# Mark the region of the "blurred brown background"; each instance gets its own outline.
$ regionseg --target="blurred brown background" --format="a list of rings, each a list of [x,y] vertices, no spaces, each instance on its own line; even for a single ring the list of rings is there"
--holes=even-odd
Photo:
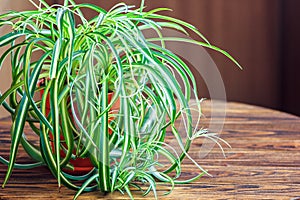
[[[300,56],[299,49],[300,43],[299,39],[300,33],[300,11],[300,0],[159,0],[146,0],[147,9],[159,7],[168,7],[174,10],[171,12],[165,13],[187,21],[195,25],[209,40],[213,44],[226,50],[238,60],[244,69],[241,71],[231,62],[223,56],[215,52],[209,51],[220,71],[225,85],[227,97],[228,101],[235,101],[253,104],[272,108],[300,115],[300,96],[298,87],[300,86],[300,78],[296,76],[300,74]],[[74,0],[77,2],[89,2],[95,3],[107,9],[108,9],[120,0]],[[129,4],[139,4],[141,0],[123,0]],[[49,3],[62,3],[64,0],[48,0]],[[18,0],[13,0],[7,7],[14,8],[13,2],[18,2]],[[1,77],[1,86],[3,82]]]

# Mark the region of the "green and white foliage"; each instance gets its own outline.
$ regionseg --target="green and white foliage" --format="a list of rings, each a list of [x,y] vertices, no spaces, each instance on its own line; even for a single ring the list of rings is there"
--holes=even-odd
[[[224,51],[210,44],[195,27],[185,22],[159,13],[168,9],[160,8],[144,12],[144,1],[139,8],[121,3],[114,6],[111,10],[107,11],[95,5],[86,3],[77,4],[72,0],[66,0],[64,4],[50,6],[43,0],[36,2],[29,0],[35,5],[36,10],[18,12],[12,11],[0,15],[0,26],[10,26],[12,31],[0,37],[0,47],[8,47],[0,58],[0,67],[2,67],[5,59],[10,59],[12,80],[11,87],[0,96],[0,103],[10,112],[12,121],[10,157],[8,161],[0,156],[0,160],[9,166],[3,185],[5,186],[14,168],[22,168],[26,169],[46,165],[57,179],[59,188],[63,185],[77,191],[76,198],[83,192],[99,190],[105,193],[118,190],[122,193],[126,193],[132,198],[131,188],[136,188],[146,194],[152,191],[157,199],[156,189],[159,183],[170,184],[172,190],[175,184],[187,183],[195,180],[207,172],[187,154],[193,139],[207,135],[205,129],[195,130],[192,125],[197,124],[201,114],[200,100],[198,100],[196,81],[190,69],[180,57],[167,49],[164,45],[166,41],[186,42],[213,49],[222,53],[237,64],[235,60]],[[85,175],[77,176],[68,174],[64,169],[73,169],[70,160],[77,158],[90,158],[95,168]],[[199,175],[189,180],[179,180],[181,173],[181,163],[185,157],[192,160],[199,169]],[[160,31],[165,28],[172,29],[186,34],[190,32],[196,33],[201,41],[183,38],[163,37]],[[16,159],[19,143],[36,162],[31,164],[17,164]],[[28,140],[24,132],[25,123],[29,125],[41,141],[35,144]],[[192,96],[196,97],[198,116],[194,123],[189,104]],[[180,151],[175,151],[165,140],[167,134],[175,139]],[[83,9],[97,12],[96,16],[90,19],[84,18]],[[146,38],[143,32],[147,30],[151,30],[157,33],[157,37]],[[179,133],[177,125],[180,118],[184,123],[184,133]],[[42,90],[42,98],[36,98]],[[210,135],[216,142],[220,140]],[[112,91],[112,99],[108,97]],[[179,74],[175,79],[174,73]],[[50,113],[46,110],[50,106]],[[63,150],[64,156],[60,155]]]

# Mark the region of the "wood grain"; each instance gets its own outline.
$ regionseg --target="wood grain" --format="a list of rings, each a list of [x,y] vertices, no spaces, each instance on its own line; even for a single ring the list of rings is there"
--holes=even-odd
[[[189,154],[198,161],[213,177],[206,176],[191,184],[178,185],[170,195],[162,197],[162,193],[169,188],[163,185],[158,187],[159,189],[160,199],[300,199],[300,118],[284,113],[259,107],[236,103],[227,103],[227,115],[221,137],[230,143],[231,149],[225,149],[227,158],[223,158],[221,151],[217,147],[212,150],[209,155],[204,158],[199,158],[199,151],[202,141],[195,141]],[[14,170],[13,174],[6,188],[0,191],[0,199],[72,199],[75,192],[64,187],[63,186],[59,193],[56,181],[45,167],[41,167],[34,170]],[[9,129],[10,123],[7,119],[0,121],[0,151],[2,156],[7,157],[9,153]],[[128,197],[122,195],[118,192],[104,196],[98,192],[83,194],[79,199],[125,199]],[[183,166],[184,171],[183,176],[187,178],[197,174],[198,172],[193,164],[189,161],[185,160]],[[211,102],[208,101],[203,104],[203,111],[206,117],[202,122],[201,126],[208,127],[212,114],[210,111]],[[217,109],[212,123],[217,124],[222,122],[221,111]],[[23,150],[19,151],[18,162],[30,162]],[[0,180],[3,180],[6,169],[5,165],[0,164]],[[144,199],[137,193],[135,195],[136,199]],[[145,199],[153,199],[150,193]],[[218,102],[221,108],[225,103]]]

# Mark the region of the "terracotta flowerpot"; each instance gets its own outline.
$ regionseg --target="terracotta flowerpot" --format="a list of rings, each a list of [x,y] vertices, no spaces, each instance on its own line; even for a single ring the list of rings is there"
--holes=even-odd
[[[74,169],[75,170],[63,169],[63,171],[72,175],[82,175],[87,173],[91,171],[94,167],[89,158],[77,158],[75,159],[70,159],[70,163],[73,165]],[[47,115],[51,112],[50,101],[50,96],[49,93],[46,102],[46,115]],[[119,98],[114,105],[113,105],[111,110],[115,111],[119,110],[120,106],[120,103]],[[51,146],[54,152],[54,150],[53,135],[54,134],[50,133],[49,134],[51,141]],[[108,96],[108,101],[110,104],[111,98],[112,100],[113,93],[109,93]],[[60,153],[61,157],[65,157],[66,155],[63,151],[62,149]],[[44,92],[42,89],[40,92],[40,96],[42,97],[44,93]],[[64,140],[64,136],[60,136],[60,140]],[[109,118],[108,122],[111,122],[113,119],[114,118]],[[110,135],[112,132],[112,131],[110,128],[109,131]],[[76,149],[75,150],[74,148],[73,153],[76,153]],[[44,83],[42,81],[38,83],[40,84]],[[69,111],[70,113],[71,115],[71,111]]]

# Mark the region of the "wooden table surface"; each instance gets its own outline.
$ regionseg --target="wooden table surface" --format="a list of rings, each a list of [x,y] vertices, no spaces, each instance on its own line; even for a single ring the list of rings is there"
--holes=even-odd
[[[199,149],[201,145],[201,141],[195,141],[190,153],[213,177],[205,176],[191,184],[182,185],[178,185],[170,195],[164,196],[159,196],[159,199],[264,199],[300,199],[300,118],[284,113],[259,107],[236,103],[227,103],[227,115],[221,137],[231,144],[231,149],[227,148],[225,149],[227,157],[224,158],[219,148],[214,148],[209,155],[204,158],[199,157]],[[72,199],[75,192],[64,187],[58,192],[56,181],[45,167],[40,167],[33,170],[21,170],[15,169],[9,182],[5,189],[0,190],[0,199]],[[7,157],[9,150],[9,131],[10,122],[6,119],[0,121],[0,151],[2,156]],[[124,199],[129,198],[117,192],[104,197],[101,193],[97,192],[83,194],[79,199]],[[183,167],[185,177],[191,177],[199,172],[190,161],[186,160]],[[210,108],[211,103],[208,101],[203,104],[203,111],[206,117],[202,122],[201,126],[208,126],[211,115]],[[21,149],[19,152],[18,162],[25,162],[29,160]],[[5,165],[0,164],[0,180],[3,180],[6,169]],[[218,119],[218,113],[213,122],[214,124],[222,123],[222,118]],[[139,194],[135,194],[136,199],[144,199]],[[146,199],[153,199],[153,196],[149,195]],[[221,109],[223,103],[219,102]]]

